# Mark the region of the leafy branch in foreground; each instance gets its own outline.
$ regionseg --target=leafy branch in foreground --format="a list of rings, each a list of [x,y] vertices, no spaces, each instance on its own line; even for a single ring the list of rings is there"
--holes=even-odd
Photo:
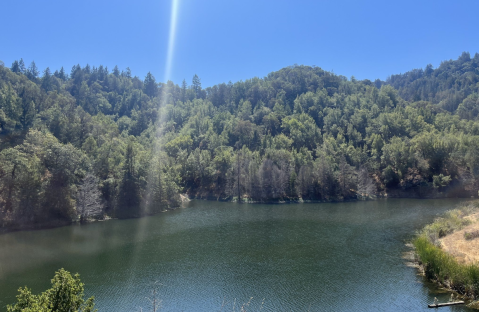
[[[63,268],[56,272],[54,277],[51,281],[53,287],[38,295],[32,294],[30,289],[26,287],[18,289],[20,293],[17,297],[17,303],[14,305],[7,305],[7,312],[57,312],[93,312],[97,311],[94,307],[94,297],[90,297],[85,302],[84,297],[84,284],[80,282],[79,274],[72,275]]]

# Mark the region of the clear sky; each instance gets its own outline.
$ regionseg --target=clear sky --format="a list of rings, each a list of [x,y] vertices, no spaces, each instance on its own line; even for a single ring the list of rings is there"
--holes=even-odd
[[[97,66],[101,64],[111,69],[117,64],[121,70],[129,66],[133,74],[143,78],[150,70],[159,82],[169,79],[179,84],[185,78],[190,85],[193,74],[198,74],[204,87],[218,83],[265,76],[270,72],[292,64],[315,65],[341,75],[363,79],[386,79],[389,75],[424,67],[430,63],[436,68],[442,60],[456,59],[463,51],[469,51],[472,57],[479,49],[479,0],[440,1],[436,0],[394,1],[354,1],[213,0],[139,0],[135,1],[69,0],[3,0],[0,22],[0,59],[9,67],[14,60],[23,58],[27,67],[33,59],[41,70],[48,66],[53,70],[64,66],[68,73],[74,64]],[[173,1],[177,2],[174,40],[170,40]],[[169,60],[171,74],[167,74],[167,59]],[[172,52],[168,58],[168,49]]]

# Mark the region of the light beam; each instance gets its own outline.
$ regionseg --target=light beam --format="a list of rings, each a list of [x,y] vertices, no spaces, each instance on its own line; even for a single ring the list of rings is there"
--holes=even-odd
[[[165,66],[165,73],[164,78],[165,84],[171,77],[171,72],[173,60],[176,32],[177,18],[178,12],[179,0],[172,0],[172,4],[170,18],[170,26],[168,46],[166,63]]]
[[[165,84],[159,97],[158,104],[159,115],[156,124],[156,137],[153,143],[152,157],[150,161],[150,171],[148,175],[148,184],[145,196],[142,203],[142,209],[147,212],[152,200],[152,193],[156,177],[153,175],[160,170],[161,152],[160,140],[162,131],[161,126],[163,118],[164,118],[161,113],[162,103],[166,104],[168,100],[167,97],[166,86],[169,79],[170,81],[174,53],[178,8],[180,0],[172,0],[172,4],[170,18],[170,24],[167,55],[165,66],[164,81]],[[146,227],[145,224],[152,220],[144,217],[139,220],[139,227],[136,233],[137,241],[143,241],[148,235],[145,231]],[[138,253],[136,250],[132,257],[131,263],[130,284],[132,283],[138,270],[143,269],[138,267]]]

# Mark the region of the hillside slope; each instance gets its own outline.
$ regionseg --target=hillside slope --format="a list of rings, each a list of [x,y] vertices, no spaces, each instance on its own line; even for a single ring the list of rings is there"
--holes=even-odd
[[[41,77],[33,61],[27,69],[21,59],[9,68],[0,65],[0,223],[3,228],[21,228],[43,224],[63,224],[108,216],[129,217],[153,213],[179,204],[181,191],[197,197],[231,200],[278,201],[302,199],[332,201],[370,197],[380,194],[421,197],[477,195],[479,171],[479,123],[476,119],[479,108],[477,100],[477,54],[471,60],[466,52],[456,61],[444,62],[437,70],[427,69],[417,77],[410,73],[393,76],[385,83],[353,80],[327,72],[317,67],[291,66],[271,73],[266,77],[202,88],[200,78],[195,75],[191,84],[158,83],[150,73],[143,80],[132,76],[129,69],[121,71],[116,67],[110,72],[106,67],[74,66],[68,75],[63,68],[53,73],[47,68]],[[447,104],[450,94],[456,94],[457,109]]]

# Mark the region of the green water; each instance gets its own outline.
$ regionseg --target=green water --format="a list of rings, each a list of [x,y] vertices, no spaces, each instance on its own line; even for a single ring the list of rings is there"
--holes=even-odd
[[[459,200],[434,200],[392,199],[366,202],[323,204],[259,205],[193,201],[185,208],[141,219],[117,220],[38,231],[19,232],[0,235],[0,308],[5,311],[5,305],[14,302],[17,288],[28,284],[36,293],[47,288],[55,270],[61,268],[80,273],[88,295],[95,295],[99,311],[146,311],[151,307],[148,298],[157,281],[158,298],[162,300],[162,311],[232,311],[234,304],[236,311],[253,296],[247,311],[258,311],[264,298],[263,311],[385,311],[427,311],[427,305],[436,297],[445,302],[450,296],[440,292],[417,275],[415,269],[405,265],[402,255],[407,249],[404,244],[416,230],[431,222],[436,216],[457,204]],[[467,311],[465,307],[441,308],[441,311]]]

